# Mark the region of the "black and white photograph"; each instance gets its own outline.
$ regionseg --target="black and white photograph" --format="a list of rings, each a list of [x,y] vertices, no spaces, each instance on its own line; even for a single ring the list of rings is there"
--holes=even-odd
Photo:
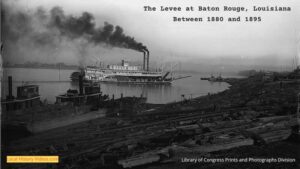
[[[1,6],[0,30],[1,52],[0,62],[1,124],[1,168],[6,169],[243,169],[300,169],[300,0],[99,0],[0,0]]]

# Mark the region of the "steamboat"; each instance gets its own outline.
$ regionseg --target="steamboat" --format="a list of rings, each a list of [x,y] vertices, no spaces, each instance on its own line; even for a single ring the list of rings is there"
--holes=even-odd
[[[107,67],[99,66],[87,66],[79,70],[81,71],[73,72],[71,75],[71,81],[78,81],[79,77],[82,75],[84,82],[96,82],[117,83],[140,84],[152,84],[165,85],[169,85],[175,80],[190,77],[190,76],[173,77],[171,71],[163,72],[161,69],[153,71],[149,71],[149,55],[144,55],[144,59],[143,66],[130,66],[128,62],[123,59],[121,65],[107,65]]]

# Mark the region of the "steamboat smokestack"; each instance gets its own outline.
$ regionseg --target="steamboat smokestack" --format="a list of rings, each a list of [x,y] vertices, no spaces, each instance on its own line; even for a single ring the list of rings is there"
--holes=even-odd
[[[149,51],[147,51],[147,71],[149,71]]]
[[[7,99],[13,99],[12,90],[12,76],[8,76],[8,87],[9,91]]]
[[[79,75],[79,94],[82,95],[83,95],[83,75]]]
[[[145,68],[146,64],[146,51],[143,51],[143,70],[146,70],[146,66]]]

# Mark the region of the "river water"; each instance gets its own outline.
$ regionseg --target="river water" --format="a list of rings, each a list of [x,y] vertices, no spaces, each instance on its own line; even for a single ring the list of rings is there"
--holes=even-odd
[[[229,87],[228,83],[218,82],[213,83],[206,81],[200,80],[200,77],[205,77],[210,75],[196,74],[179,74],[182,75],[190,75],[191,77],[175,81],[170,85],[145,85],[115,84],[101,83],[101,90],[104,94],[108,94],[110,96],[114,95],[117,98],[119,98],[123,92],[123,96],[138,96],[142,95],[147,97],[147,103],[168,103],[176,101],[180,101],[183,94],[185,98],[193,98],[211,93],[221,92]],[[70,81],[70,74],[76,70],[67,70],[45,69],[19,68],[5,68],[4,71],[1,93],[2,98],[5,98],[8,92],[7,77],[12,75],[13,79],[13,95],[16,96],[17,86],[21,86],[23,84],[35,84],[39,85],[39,91],[42,101],[46,99],[48,103],[54,103],[57,95],[65,93],[69,89],[78,89],[78,84]]]

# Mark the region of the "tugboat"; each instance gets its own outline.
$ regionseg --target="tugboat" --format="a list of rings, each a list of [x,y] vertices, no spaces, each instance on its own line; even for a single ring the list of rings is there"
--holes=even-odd
[[[107,98],[104,96],[102,96],[102,92],[100,90],[100,85],[96,83],[89,83],[89,85],[84,85],[83,82],[83,76],[79,75],[79,79],[78,77],[79,83],[79,93],[78,91],[74,89],[70,89],[64,94],[63,94],[56,96],[56,104],[61,104],[69,102],[71,102],[75,105],[79,105],[86,104],[86,105],[90,104],[99,103],[100,100],[104,100]]]

